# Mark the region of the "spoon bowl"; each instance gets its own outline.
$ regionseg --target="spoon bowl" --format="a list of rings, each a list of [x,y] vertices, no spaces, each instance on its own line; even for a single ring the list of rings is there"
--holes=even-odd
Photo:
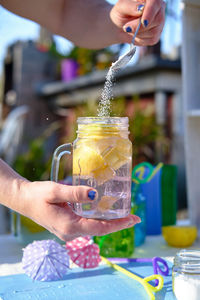
[[[132,41],[130,45],[130,50],[118,58],[118,60],[111,65],[110,69],[111,73],[113,71],[117,71],[127,65],[128,63],[133,57],[136,51],[136,47],[134,45],[135,39],[138,32],[140,28],[141,24],[141,20],[140,18],[138,26],[133,37]]]

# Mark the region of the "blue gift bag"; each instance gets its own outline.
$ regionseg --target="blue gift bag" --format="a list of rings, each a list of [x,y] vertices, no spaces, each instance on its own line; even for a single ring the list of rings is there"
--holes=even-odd
[[[145,199],[146,213],[145,217],[146,225],[146,235],[157,235],[161,234],[162,220],[162,204],[161,181],[161,176],[162,168],[163,164],[161,163],[155,167],[148,163],[144,162],[136,166],[133,170],[132,176],[133,180],[133,184],[138,185],[140,192]]]
[[[162,170],[160,169],[153,177],[150,181],[145,183],[141,184],[141,190],[143,195],[146,199],[146,234],[149,235],[157,235],[161,234],[162,220],[162,208],[161,187],[161,174]]]

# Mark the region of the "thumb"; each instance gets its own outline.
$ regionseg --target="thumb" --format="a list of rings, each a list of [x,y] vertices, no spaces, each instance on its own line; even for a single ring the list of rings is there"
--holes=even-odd
[[[57,183],[55,183],[55,185],[53,195],[50,200],[49,202],[54,203],[68,202],[72,203],[94,201],[96,198],[97,200],[98,195],[96,190],[86,186],[70,186]]]

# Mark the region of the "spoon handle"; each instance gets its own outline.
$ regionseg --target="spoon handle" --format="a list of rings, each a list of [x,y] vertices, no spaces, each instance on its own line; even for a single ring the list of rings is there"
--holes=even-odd
[[[139,20],[139,23],[136,30],[132,39],[132,43],[134,46],[135,39],[138,32],[140,28],[141,24],[141,17]]]

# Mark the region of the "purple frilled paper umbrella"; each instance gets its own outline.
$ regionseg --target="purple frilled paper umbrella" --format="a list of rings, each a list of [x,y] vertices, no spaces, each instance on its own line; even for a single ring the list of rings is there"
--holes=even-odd
[[[97,244],[93,243],[93,240],[89,237],[91,236],[87,236],[85,237],[79,237],[71,241],[66,243],[66,248],[70,257],[71,260],[76,264],[82,268],[94,268],[98,266],[101,259],[99,253],[99,247]]]
[[[24,248],[23,251],[22,265],[24,270],[26,274],[34,280],[45,281],[51,281],[61,279],[67,272],[69,268],[69,257],[65,248],[58,243],[53,240],[43,240],[41,241],[35,241]]]

